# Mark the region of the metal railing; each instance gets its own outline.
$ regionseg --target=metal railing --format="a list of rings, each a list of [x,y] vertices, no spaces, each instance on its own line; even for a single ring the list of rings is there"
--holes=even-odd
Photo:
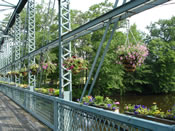
[[[38,93],[29,91],[25,89],[17,88],[18,87],[8,85],[0,84],[0,91],[2,92],[35,117],[44,123],[49,127],[55,131],[175,131],[175,125],[168,125],[152,121],[125,115],[123,114],[118,114],[114,112],[108,111],[101,109],[84,105],[74,102],[68,101],[58,98]]]

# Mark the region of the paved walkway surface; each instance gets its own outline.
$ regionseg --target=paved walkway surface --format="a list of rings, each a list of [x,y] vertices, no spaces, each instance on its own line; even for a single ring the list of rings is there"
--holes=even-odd
[[[4,94],[0,92],[0,131],[52,131],[49,128],[33,117],[12,101],[6,96]]]

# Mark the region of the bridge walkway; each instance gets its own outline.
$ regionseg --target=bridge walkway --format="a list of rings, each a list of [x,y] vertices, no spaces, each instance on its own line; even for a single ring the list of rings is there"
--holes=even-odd
[[[12,101],[6,96],[2,93],[0,91],[0,131],[52,131],[47,126],[43,124],[39,121],[33,117],[28,113],[25,111],[15,103]]]

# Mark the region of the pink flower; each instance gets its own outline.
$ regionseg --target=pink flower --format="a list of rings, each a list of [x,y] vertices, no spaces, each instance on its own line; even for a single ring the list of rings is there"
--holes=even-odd
[[[128,110],[128,106],[126,106],[127,111]]]
[[[75,68],[74,67],[73,64],[70,68],[71,69]]]
[[[121,102],[116,102],[113,104],[119,105],[120,103]]]
[[[43,67],[42,65],[43,69],[45,69],[46,71],[47,67],[43,65]]]

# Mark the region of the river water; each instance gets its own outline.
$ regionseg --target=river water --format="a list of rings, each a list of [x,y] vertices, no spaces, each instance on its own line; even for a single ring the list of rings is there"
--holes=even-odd
[[[120,96],[116,97],[117,101],[121,102],[120,103],[120,111],[122,114],[124,107],[124,105],[127,104],[139,104],[144,105],[148,107],[151,107],[153,104],[153,102],[156,102],[158,107],[163,111],[166,111],[170,109],[174,104],[175,106],[175,93],[171,94],[167,94],[159,95],[130,95]]]

